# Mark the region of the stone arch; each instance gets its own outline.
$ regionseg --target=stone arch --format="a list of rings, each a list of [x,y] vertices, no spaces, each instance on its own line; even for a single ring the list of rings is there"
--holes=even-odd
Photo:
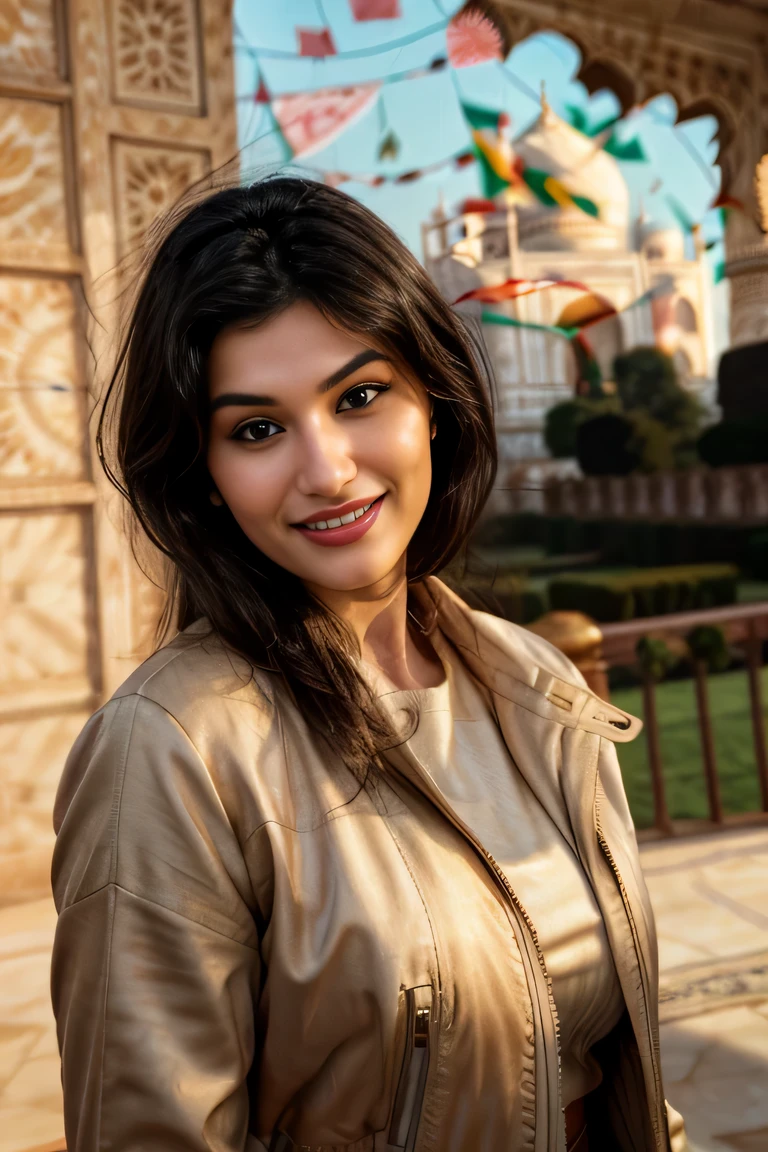
[[[677,326],[681,332],[688,334],[694,334],[698,332],[698,323],[696,313],[690,301],[685,297],[681,297],[675,302],[674,318]]]
[[[596,324],[589,326],[585,333],[588,342],[599,364],[604,378],[612,378],[614,359],[625,350],[624,333],[620,316],[612,315]],[[601,306],[604,302],[603,298],[593,293],[587,293],[570,302],[562,309],[556,322],[558,326],[567,327],[577,324],[579,320]]]
[[[615,93],[624,111],[666,93],[673,97],[678,107],[678,122],[709,114],[717,118],[719,151],[717,162],[722,170],[724,191],[739,179],[743,182],[744,165],[756,162],[750,115],[755,93],[761,86],[760,69],[755,67],[754,41],[745,37],[741,52],[722,52],[722,36],[727,30],[725,23],[717,39],[681,23],[676,25],[674,12],[668,18],[649,19],[641,4],[616,6],[615,0],[595,0],[588,13],[572,0],[542,0],[534,10],[525,0],[494,0],[494,12],[501,20],[508,41],[518,43],[535,34],[548,31],[562,34],[579,49],[582,59],[578,77],[590,92],[606,87]]]
[[[614,93],[620,104],[623,116],[636,104],[636,85],[632,76],[614,62],[597,59],[583,63],[577,77],[585,86],[590,95],[602,89],[608,89]],[[585,58],[584,52],[578,44],[582,55],[582,62]]]

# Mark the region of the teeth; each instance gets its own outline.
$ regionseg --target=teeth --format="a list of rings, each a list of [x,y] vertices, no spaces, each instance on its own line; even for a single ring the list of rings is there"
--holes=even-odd
[[[306,527],[313,530],[324,530],[328,528],[336,528],[344,524],[348,524],[359,518],[371,508],[373,501],[363,507],[340,518],[333,518],[327,521],[320,521],[306,524]]]

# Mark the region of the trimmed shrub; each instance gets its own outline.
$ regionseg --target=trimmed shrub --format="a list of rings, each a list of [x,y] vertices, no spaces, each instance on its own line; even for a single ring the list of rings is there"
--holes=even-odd
[[[527,586],[514,575],[509,574],[498,577],[492,581],[485,581],[476,577],[467,577],[461,580],[453,579],[449,581],[450,587],[460,595],[470,607],[487,612],[519,624],[527,624],[541,616],[547,609],[546,601],[543,594]]]
[[[577,452],[577,434],[579,426],[588,420],[604,414],[619,411],[620,405],[617,399],[608,397],[601,399],[592,399],[584,397],[561,402],[548,410],[545,417],[544,440],[551,455],[555,458],[573,458]]]
[[[511,548],[520,546],[543,545],[545,541],[547,517],[535,512],[519,512],[521,513],[497,515],[482,522],[474,532],[472,542],[474,546],[484,548]]]
[[[696,566],[674,566],[609,575],[598,572],[555,579],[549,585],[549,600],[552,609],[581,611],[599,622],[611,622],[734,603],[736,599],[738,569],[729,565],[700,565]]]
[[[702,625],[694,628],[686,638],[689,649],[694,660],[703,661],[710,672],[722,672],[727,668],[730,662],[730,654],[723,630],[717,626],[707,625]]]
[[[697,440],[697,449],[700,459],[713,468],[768,462],[768,419],[763,415],[758,415],[752,420],[725,420],[707,429]]]
[[[576,455],[580,466],[585,475],[601,475],[624,476],[634,471],[640,466],[640,455],[633,449],[634,425],[628,417],[615,414],[604,414],[585,421],[578,426],[576,433]]]
[[[768,580],[768,530],[761,530],[750,535],[747,546],[746,562],[753,576],[759,580]]]
[[[636,647],[636,653],[642,672],[653,681],[660,682],[676,665],[679,661],[679,657],[662,638],[642,637],[638,641]]]

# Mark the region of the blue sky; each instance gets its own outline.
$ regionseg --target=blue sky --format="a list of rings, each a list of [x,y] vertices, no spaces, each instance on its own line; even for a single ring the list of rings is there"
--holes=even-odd
[[[392,77],[445,56],[445,25],[462,0],[400,0],[401,18],[355,23],[347,0],[235,0],[236,68],[240,142],[246,172],[270,171],[287,160],[284,145],[272,130],[269,110],[251,101],[261,75],[273,95]],[[469,147],[469,132],[461,112],[460,99],[508,112],[516,136],[530,126],[538,116],[541,82],[545,81],[548,101],[563,116],[568,105],[584,110],[592,124],[619,110],[615,96],[606,90],[591,97],[575,78],[581,61],[576,47],[558,34],[544,33],[516,45],[506,60],[458,70],[447,69],[414,79],[390,80],[383,86],[379,102],[332,144],[300,164],[300,170],[318,176],[325,170],[390,175],[435,164]],[[621,163],[636,213],[642,203],[648,216],[660,225],[676,223],[670,199],[678,201],[692,219],[703,222],[706,239],[716,241],[723,235],[718,211],[706,211],[720,190],[714,118],[708,117],[675,126],[677,110],[671,97],[661,96],[623,121],[619,131],[626,138],[639,137],[648,160]],[[420,254],[420,227],[442,195],[448,206],[479,192],[477,166],[457,171],[448,166],[414,182],[370,187],[355,181],[343,186],[379,214]],[[320,60],[296,57],[296,26],[318,28],[325,24],[331,27],[339,55]],[[385,131],[396,134],[401,146],[396,160],[380,161],[376,155]],[[722,257],[720,242],[710,253],[713,262]]]

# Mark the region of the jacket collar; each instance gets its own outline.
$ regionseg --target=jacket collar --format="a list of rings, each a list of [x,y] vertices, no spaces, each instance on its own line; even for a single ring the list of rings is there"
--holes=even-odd
[[[642,729],[642,722],[605,701],[589,690],[577,669],[566,657],[541,637],[507,621],[470,608],[440,580],[430,576],[426,581],[412,586],[413,593],[425,613],[428,632],[437,627],[455,647],[475,677],[490,691],[540,716],[568,728],[577,728],[619,743],[632,741]]]

